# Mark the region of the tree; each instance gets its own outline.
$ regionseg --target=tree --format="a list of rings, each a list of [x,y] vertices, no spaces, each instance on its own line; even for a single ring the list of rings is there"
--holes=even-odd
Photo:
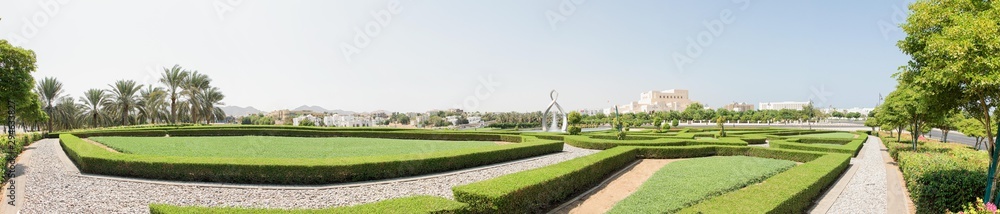
[[[185,81],[183,94],[186,95],[188,102],[191,106],[190,113],[192,121],[197,123],[200,118],[205,114],[209,113],[202,107],[205,105],[202,99],[202,91],[207,90],[210,88],[211,79],[205,74],[201,74],[194,70]]]
[[[674,119],[671,123],[672,128],[673,127],[678,127],[679,125],[679,123],[678,119]]]
[[[566,129],[570,133],[568,134],[574,135],[578,134],[581,130],[578,125],[581,121],[582,120],[582,116],[579,112],[575,111],[573,111],[567,114],[567,123],[571,126]]]
[[[316,123],[311,120],[307,119],[304,119],[299,122],[299,126],[316,126]]]
[[[222,101],[225,97],[223,93],[216,87],[212,87],[202,91],[199,97],[201,100],[199,108],[206,114],[204,115],[206,123],[210,123],[214,120],[217,121],[220,119],[225,117],[224,114],[220,115],[216,112],[222,111],[214,105],[225,105]]]
[[[937,97],[936,102],[931,105],[947,109],[957,109],[963,106],[975,105],[978,113],[973,116],[987,128],[992,124],[991,109],[995,109],[1000,96],[1000,70],[997,62],[1000,62],[1000,42],[995,35],[1000,35],[1000,24],[995,20],[1000,20],[1000,1],[990,1],[923,0],[910,4],[911,14],[901,26],[907,37],[898,42],[897,46],[912,58],[896,75],[899,80],[920,86],[928,95]],[[990,159],[987,184],[984,193],[983,201],[996,203],[1000,202],[996,196],[997,174],[998,151],[992,130],[988,129],[985,132]]]
[[[87,114],[91,116],[92,129],[93,128],[99,127],[99,117],[104,116],[104,114],[101,107],[107,105],[108,100],[108,96],[106,95],[104,90],[96,89],[90,89],[84,92],[84,96],[80,99],[85,103]]]
[[[845,116],[845,114],[841,112],[837,111],[833,111],[832,113],[831,111],[831,116],[837,118],[844,118]]]
[[[703,114],[704,107],[701,103],[693,102],[695,103],[691,103],[683,112],[682,115],[684,115],[685,119],[698,121],[702,120],[704,115]]]
[[[55,78],[51,77],[47,77],[39,81],[36,91],[41,98],[45,104],[45,113],[49,116],[48,123],[48,132],[53,132],[53,105],[56,100],[62,95],[63,91],[63,84]]]
[[[810,103],[802,107],[802,111],[801,115],[802,119],[806,120],[807,123],[810,130],[812,129],[811,127],[811,123],[814,118],[816,118],[820,114],[818,109],[814,108],[813,104],[810,101]]]
[[[880,127],[878,119],[874,117],[870,117],[864,121],[864,126],[869,127],[873,130],[871,131],[874,132],[876,131],[876,127]]]
[[[719,136],[722,137],[726,137],[725,126],[726,118],[723,116],[721,116],[716,119],[717,126],[721,129],[720,130]]]
[[[41,112],[41,103],[37,94],[31,92],[35,84],[34,78],[30,75],[37,69],[36,60],[36,56],[33,51],[14,46],[5,40],[0,40],[0,112],[7,114],[3,121],[12,126],[16,123],[17,117],[22,117],[21,121],[46,119],[47,115]],[[7,145],[2,149],[5,155],[3,167],[6,169],[12,169],[13,165],[11,165],[19,150],[13,146],[16,145],[14,131],[13,129],[8,129],[8,138]],[[3,178],[4,181],[9,178],[8,173],[4,173]]]
[[[165,100],[167,93],[161,88],[148,85],[147,87],[139,92],[139,102],[137,103],[137,107],[140,117],[140,123],[151,123],[155,124],[160,117],[161,111],[165,106]]]
[[[179,97],[178,89],[182,88],[187,81],[186,80],[190,73],[188,71],[184,70],[179,65],[175,65],[171,68],[163,68],[164,72],[159,80],[160,83],[166,85],[169,93],[170,105],[170,117],[171,123],[177,124],[177,101]]]
[[[109,85],[111,89],[113,105],[117,107],[122,120],[122,125],[128,125],[128,122],[131,110],[136,107],[138,100],[136,94],[143,86],[132,80],[118,80],[113,85]]]

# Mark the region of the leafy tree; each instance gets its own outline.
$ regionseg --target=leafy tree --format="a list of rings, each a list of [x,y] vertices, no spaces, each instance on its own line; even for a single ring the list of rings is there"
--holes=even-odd
[[[691,104],[683,111],[682,115],[684,115],[685,119],[699,121],[703,119],[704,113],[703,115],[704,107],[702,104],[695,102]]]
[[[316,123],[313,121],[308,119],[304,119],[300,121],[299,122],[299,126],[310,126],[308,127],[316,126]]]
[[[726,118],[721,116],[716,119],[717,126],[721,129],[720,130],[719,136],[722,137],[726,137],[725,126]]]
[[[840,118],[844,118],[845,116],[845,114],[841,112],[837,111],[833,111],[832,113],[831,111],[831,116],[833,117]]]
[[[1000,35],[1000,1],[922,0],[910,5],[911,13],[901,27],[908,36],[897,44],[902,51],[912,57],[896,76],[902,81],[920,87],[922,93],[933,97],[934,102],[928,104],[935,108],[946,109],[956,109],[973,105],[978,113],[971,115],[982,123],[984,127],[989,127],[994,122],[990,111],[998,107],[997,103],[1000,99],[1000,70],[1000,53],[1000,39],[995,35]],[[989,128],[985,132],[990,159],[987,184],[984,194],[984,201],[996,203],[1000,202],[996,196],[997,177],[998,149],[993,140],[995,134]]]
[[[804,106],[803,106],[801,115],[802,119],[806,120],[810,130],[812,129],[811,124],[812,120],[816,118],[821,114],[818,109],[815,108],[811,102],[810,103]]]
[[[678,119],[674,119],[671,123],[672,128],[673,127],[678,127],[679,125],[679,123]]]
[[[876,127],[880,127],[878,119],[873,117],[870,117],[864,121],[864,126],[869,127],[871,127],[873,133],[874,132],[876,131]]]

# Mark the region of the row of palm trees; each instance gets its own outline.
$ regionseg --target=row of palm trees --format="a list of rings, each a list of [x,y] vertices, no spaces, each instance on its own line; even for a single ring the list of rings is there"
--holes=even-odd
[[[48,131],[113,126],[147,124],[210,123],[224,119],[226,114],[216,105],[225,105],[222,101],[225,97],[219,88],[211,86],[211,79],[205,74],[184,69],[177,64],[170,68],[164,68],[159,81],[160,85],[147,85],[139,84],[132,80],[119,80],[109,85],[107,89],[90,89],[84,92],[78,102],[71,96],[65,95],[62,83],[55,78],[49,77],[40,80],[35,90],[42,102],[44,111],[49,115]]]

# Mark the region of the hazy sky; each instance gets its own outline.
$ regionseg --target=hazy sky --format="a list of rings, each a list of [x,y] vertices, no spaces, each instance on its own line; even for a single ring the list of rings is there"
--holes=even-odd
[[[679,1],[522,0],[344,1],[165,0],[79,1],[0,1],[0,37],[37,52],[39,68],[35,78],[54,76],[63,82],[68,94],[78,98],[88,88],[104,88],[117,79],[132,79],[144,83],[155,83],[163,67],[176,64],[208,74],[226,95],[226,105],[253,106],[263,110],[294,108],[301,105],[319,105],[328,109],[414,111],[460,107],[474,111],[541,111],[549,104],[549,90],[559,90],[561,106],[568,109],[596,109],[637,100],[642,91],[689,88],[691,98],[717,108],[729,102],[796,101],[812,100],[820,105],[843,108],[875,106],[879,93],[888,94],[896,83],[890,76],[909,58],[894,45],[905,36],[896,26],[904,18],[907,1],[859,0],[835,1]]]

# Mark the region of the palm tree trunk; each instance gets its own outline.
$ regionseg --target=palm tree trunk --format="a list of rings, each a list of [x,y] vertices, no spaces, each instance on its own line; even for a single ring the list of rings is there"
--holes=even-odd
[[[53,124],[54,114],[53,116],[51,112],[52,110],[51,102],[46,109],[46,113],[47,113],[49,117],[48,120],[48,132],[51,133],[53,128]]]

